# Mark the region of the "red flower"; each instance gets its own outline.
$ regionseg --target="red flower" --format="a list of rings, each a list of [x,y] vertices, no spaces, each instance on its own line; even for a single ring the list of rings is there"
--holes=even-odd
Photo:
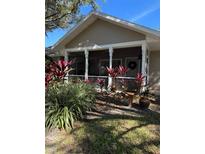
[[[118,69],[117,68],[113,69],[115,68],[110,68],[106,67],[107,71],[107,72],[110,76],[114,78],[117,77],[118,73]]]
[[[118,71],[118,72],[120,75],[124,75],[128,72],[128,68],[123,66],[119,66]]]

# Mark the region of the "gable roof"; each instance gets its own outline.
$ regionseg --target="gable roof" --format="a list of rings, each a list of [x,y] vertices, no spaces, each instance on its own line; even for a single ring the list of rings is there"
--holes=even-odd
[[[155,39],[159,39],[160,37],[160,32],[156,30],[150,28],[137,24],[129,22],[125,20],[120,19],[116,17],[108,15],[104,13],[98,12],[92,12],[87,16],[80,22],[69,31],[58,41],[52,46],[52,50],[61,44],[68,43],[75,37],[90,25],[96,21],[98,19],[100,19],[114,24],[131,30],[141,33],[147,36],[154,37]],[[66,39],[66,43],[65,41]]]

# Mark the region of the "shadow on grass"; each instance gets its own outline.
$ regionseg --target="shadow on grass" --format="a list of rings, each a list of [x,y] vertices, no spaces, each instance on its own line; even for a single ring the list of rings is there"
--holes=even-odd
[[[106,116],[102,116],[100,119],[84,120],[84,129],[86,136],[78,141],[79,145],[83,150],[83,153],[90,154],[132,154],[136,153],[149,154],[156,153],[156,151],[153,152],[149,150],[149,146],[154,146],[158,148],[157,151],[159,151],[159,147],[158,149],[160,143],[159,139],[147,138],[141,141],[136,138],[136,143],[134,138],[135,134],[134,133],[139,129],[143,127],[145,127],[151,124],[152,125],[159,125],[159,113],[152,112],[145,113],[144,112],[142,116],[138,117],[119,115],[115,115],[101,112]],[[126,130],[118,130],[115,128],[119,127],[119,123],[113,124],[114,123],[119,120],[128,120],[137,121],[137,124],[135,124],[130,128],[126,128]],[[131,135],[129,133],[133,134],[134,136],[130,138],[126,136],[127,134]]]

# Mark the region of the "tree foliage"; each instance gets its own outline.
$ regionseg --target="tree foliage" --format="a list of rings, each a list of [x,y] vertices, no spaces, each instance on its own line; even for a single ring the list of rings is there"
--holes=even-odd
[[[94,10],[96,10],[98,6],[97,5],[95,0],[45,0],[45,25],[46,33],[53,30],[57,28],[66,28],[70,25],[75,23],[79,21],[83,17],[79,14],[80,12],[80,8],[83,6],[92,6],[90,7]]]

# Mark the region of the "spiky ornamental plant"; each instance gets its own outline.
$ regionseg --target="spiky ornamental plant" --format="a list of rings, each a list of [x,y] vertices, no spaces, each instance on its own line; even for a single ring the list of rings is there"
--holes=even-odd
[[[118,68],[118,70],[119,76],[120,76],[124,77],[128,71],[128,68],[124,66],[120,65]],[[122,78],[120,81],[123,91],[127,90],[126,89],[126,85],[127,81],[126,83],[125,79]]]
[[[143,84],[145,76],[142,75],[142,73],[137,73],[135,79],[137,86],[137,92],[140,96],[141,90],[143,88]]]
[[[115,68],[110,68],[106,67],[107,72],[110,77],[112,77],[113,81],[111,87],[111,91],[115,91],[116,89],[116,76],[117,78],[119,71],[118,73],[118,68],[117,67]]]
[[[76,83],[74,84],[70,82],[66,83],[58,82],[48,87],[48,90],[46,94],[46,120],[45,124],[46,128],[50,129],[52,128],[56,128],[68,130],[68,129],[73,127],[73,124],[75,120],[81,119],[86,111],[91,109],[92,106],[95,101],[95,92],[93,87],[89,84],[87,84],[83,82]]]
[[[107,72],[110,77],[112,77],[113,81],[114,80],[112,85],[111,90],[114,89],[116,89],[116,77],[118,76],[122,76],[122,77],[128,72],[128,68],[124,66],[120,65],[119,67],[112,68],[108,68],[107,66]],[[121,82],[124,83],[126,82],[122,79]]]
[[[46,89],[50,82],[51,83],[53,81],[64,81],[64,79],[67,74],[68,73],[72,70],[71,66],[73,62],[71,61],[67,61],[62,58],[63,59],[61,59],[57,61],[52,61],[46,65],[46,74],[45,81]]]

